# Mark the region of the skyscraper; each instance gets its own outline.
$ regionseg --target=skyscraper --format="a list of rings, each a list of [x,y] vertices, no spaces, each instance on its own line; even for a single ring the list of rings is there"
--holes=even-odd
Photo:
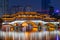
[[[42,10],[48,10],[48,9],[50,5],[50,0],[42,0]]]
[[[0,0],[0,15],[5,14],[3,13],[7,13],[8,9],[8,0]]]

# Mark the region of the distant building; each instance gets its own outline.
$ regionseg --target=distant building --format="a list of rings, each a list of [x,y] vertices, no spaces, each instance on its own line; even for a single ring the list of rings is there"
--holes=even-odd
[[[8,12],[8,0],[0,0],[0,15],[1,15]]]
[[[42,10],[48,10],[48,9],[50,5],[50,0],[42,0]]]
[[[13,13],[13,14],[17,12],[23,12],[24,11],[24,7],[19,5],[17,6],[12,6],[10,10],[9,9],[9,13]]]
[[[16,6],[17,5],[13,6],[9,9],[9,13],[14,13],[12,14],[19,12],[31,12],[32,10],[31,6],[25,6],[27,7],[18,5]]]
[[[31,6],[27,6],[25,9],[26,12],[31,12],[32,10]]]

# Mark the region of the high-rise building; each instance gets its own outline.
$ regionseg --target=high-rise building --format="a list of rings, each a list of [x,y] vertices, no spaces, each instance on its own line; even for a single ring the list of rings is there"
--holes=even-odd
[[[8,0],[0,0],[0,15],[5,14],[3,13],[7,13],[8,9]]]
[[[48,10],[48,9],[50,5],[50,0],[42,0],[42,10]]]

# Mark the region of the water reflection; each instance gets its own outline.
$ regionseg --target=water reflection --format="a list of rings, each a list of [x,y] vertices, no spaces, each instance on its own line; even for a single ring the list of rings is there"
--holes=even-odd
[[[3,32],[0,32],[0,40],[60,40],[60,37],[59,32],[55,33],[56,32],[51,32],[45,31],[47,32],[19,32],[21,33],[15,32],[4,32],[4,35],[3,33],[2,35]]]

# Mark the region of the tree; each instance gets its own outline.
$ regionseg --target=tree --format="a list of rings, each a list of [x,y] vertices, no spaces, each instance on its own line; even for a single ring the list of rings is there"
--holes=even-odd
[[[0,17],[0,30],[2,27],[2,23],[3,21]]]

